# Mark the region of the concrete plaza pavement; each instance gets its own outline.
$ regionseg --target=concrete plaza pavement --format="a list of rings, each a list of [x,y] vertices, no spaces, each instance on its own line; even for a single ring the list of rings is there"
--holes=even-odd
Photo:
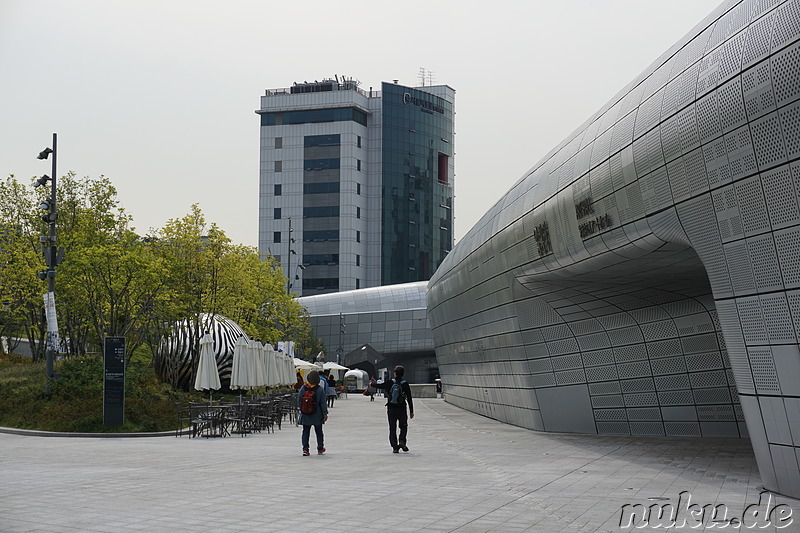
[[[416,416],[409,424],[409,453],[392,454],[389,447],[384,402],[357,395],[338,400],[325,427],[327,454],[301,457],[300,428],[286,423],[280,431],[219,439],[160,437],[124,438],[45,437],[0,433],[0,532],[116,532],[120,531],[277,532],[312,529],[316,532],[389,531],[477,532],[714,531],[800,531],[800,501],[779,496],[760,495],[761,482],[748,440],[615,437],[541,433],[507,425],[453,406],[440,399],[416,399]],[[686,501],[687,494],[697,505],[724,505],[728,512],[692,530],[693,521],[661,529],[639,520],[640,529],[620,526],[623,505],[662,506]],[[756,513],[750,523],[738,522],[749,505],[751,510],[770,507],[775,521],[779,510],[788,521],[767,523]]]

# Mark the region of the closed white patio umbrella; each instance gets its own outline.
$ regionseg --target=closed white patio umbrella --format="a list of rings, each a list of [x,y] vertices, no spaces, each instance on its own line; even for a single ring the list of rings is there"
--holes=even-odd
[[[267,359],[268,357],[268,352],[265,346],[257,342],[258,346],[256,352],[255,363],[256,361],[256,370],[255,374],[258,388],[269,386],[268,363]]]
[[[242,367],[242,360],[246,357],[246,353],[249,349],[248,341],[244,336],[240,336],[237,340],[234,346],[230,389],[246,389],[245,376]]]
[[[297,371],[294,367],[294,360],[290,357],[283,356],[279,360],[283,369],[283,385],[293,385],[295,381],[295,377],[294,376]]]
[[[213,338],[208,332],[201,337],[197,370],[194,387],[197,390],[209,390],[209,400],[212,401],[213,390],[218,390],[221,386],[216,358],[213,349]]]
[[[277,354],[282,357],[280,358],[280,362],[284,370],[284,374],[283,383],[287,385],[292,385],[296,382],[295,378],[296,370],[294,363],[294,359],[290,357],[286,356],[282,354]]]
[[[277,365],[276,354],[273,347],[270,343],[266,343],[263,348],[264,360],[266,371],[266,386],[275,386],[280,384],[279,366]]]
[[[259,363],[259,352],[262,345],[257,341],[251,340],[249,344],[248,357],[248,370],[247,383],[249,389],[255,389],[259,387],[258,365]]]

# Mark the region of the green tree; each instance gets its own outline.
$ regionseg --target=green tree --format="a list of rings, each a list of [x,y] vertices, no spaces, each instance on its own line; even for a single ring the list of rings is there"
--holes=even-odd
[[[162,262],[130,228],[131,218],[120,205],[116,190],[107,177],[76,179],[74,173],[70,173],[59,181],[58,212],[59,243],[64,249],[64,263],[58,267],[57,288],[57,302],[60,326],[64,331],[71,354],[81,354],[92,347],[99,350],[105,336],[124,336],[129,339],[128,354],[132,353],[145,339],[144,325],[148,322],[147,314],[156,310],[153,302],[161,296],[164,288]]]
[[[0,338],[5,338],[10,348],[16,345],[15,339],[27,338],[35,361],[43,357],[46,326],[44,316],[42,295],[47,289],[37,277],[37,273],[44,268],[44,261],[38,241],[38,233],[36,220],[35,197],[32,189],[23,185],[13,175],[0,182]],[[4,343],[0,342],[1,352]]]

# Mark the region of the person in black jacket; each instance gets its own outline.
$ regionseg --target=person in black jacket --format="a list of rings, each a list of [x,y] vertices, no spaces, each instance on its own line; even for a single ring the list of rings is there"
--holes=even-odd
[[[394,368],[394,378],[383,383],[376,383],[373,377],[370,382],[370,386],[388,391],[387,398],[387,413],[389,425],[389,441],[394,453],[399,453],[400,448],[405,452],[409,451],[407,444],[407,440],[408,418],[414,419],[414,414],[413,403],[410,386],[403,378],[404,372],[404,367],[399,365]],[[392,387],[395,383],[399,384],[402,392],[397,399],[398,403],[392,403]],[[397,434],[397,428],[398,424],[400,429],[399,440]],[[405,406],[408,405],[408,414]]]

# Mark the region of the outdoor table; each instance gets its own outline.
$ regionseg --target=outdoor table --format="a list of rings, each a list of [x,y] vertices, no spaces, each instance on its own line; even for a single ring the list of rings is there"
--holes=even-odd
[[[207,438],[214,437],[224,437],[229,435],[228,428],[228,424],[225,419],[225,412],[228,406],[202,403],[190,404],[190,417],[192,428],[191,436],[196,437],[203,436]]]

